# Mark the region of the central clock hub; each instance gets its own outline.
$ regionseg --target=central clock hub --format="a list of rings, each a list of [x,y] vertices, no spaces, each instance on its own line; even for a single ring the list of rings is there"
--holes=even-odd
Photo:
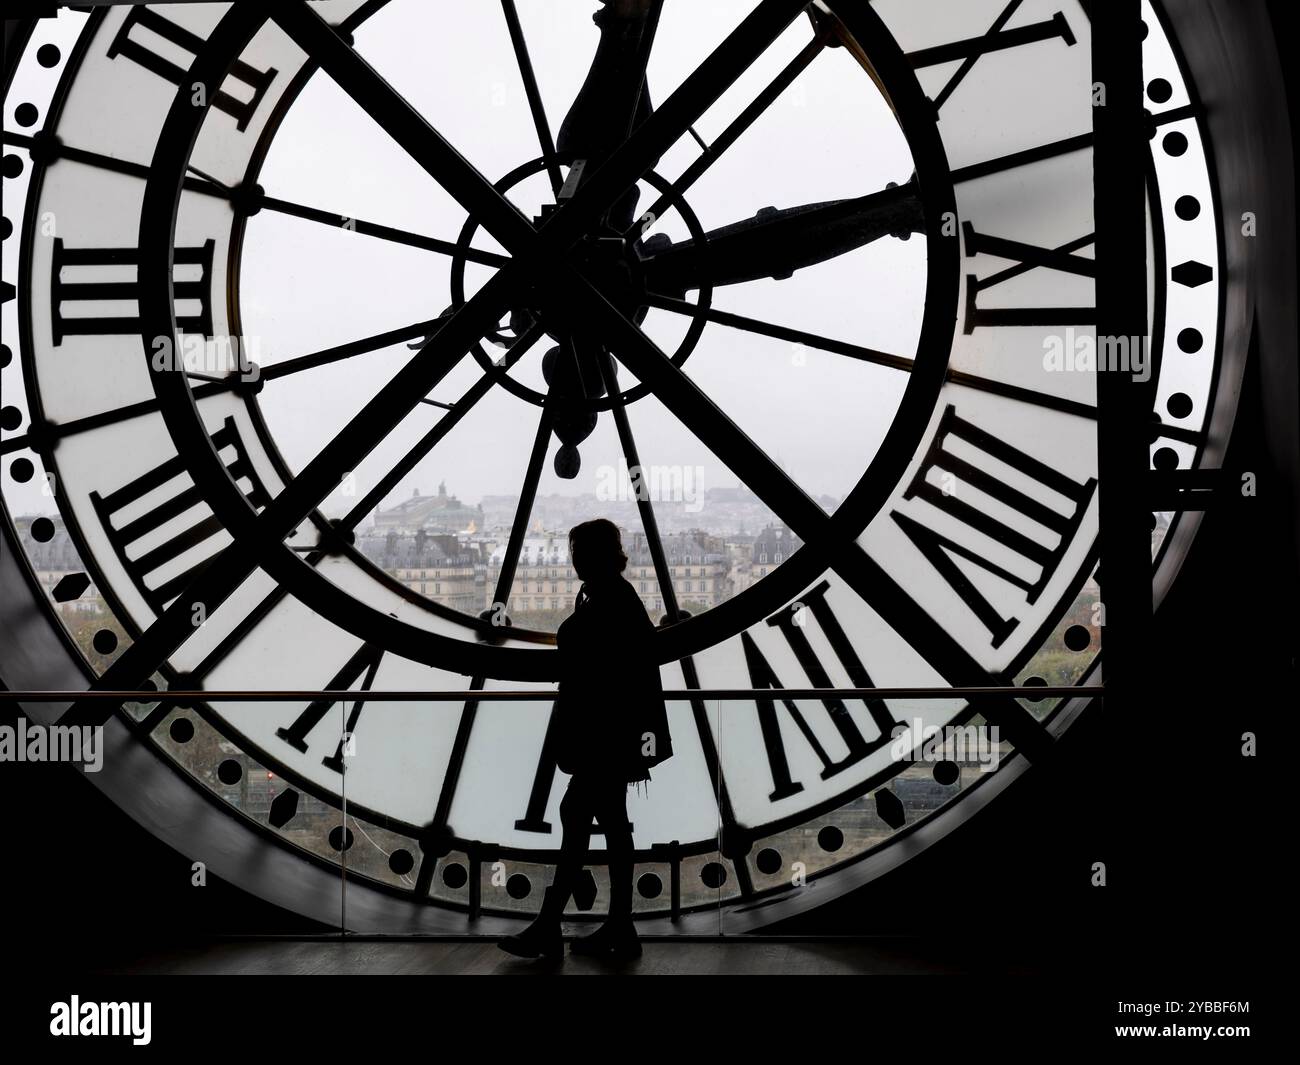
[[[683,306],[685,292],[662,289],[652,275],[652,260],[660,253],[707,247],[709,237],[683,194],[654,170],[646,172],[635,189],[629,188],[614,207],[564,254],[566,262],[599,291],[628,321],[641,326],[659,296],[672,296]],[[531,327],[539,326],[553,347],[583,349],[577,361],[612,354],[602,335],[585,316],[574,315],[563,290],[547,291],[553,272],[544,264],[500,323],[470,353],[494,379],[496,384],[522,399],[539,406],[547,402],[547,391],[529,387],[509,371],[507,353]],[[682,341],[665,353],[678,367],[690,357],[704,330],[713,287],[709,281],[687,288],[696,294],[686,313],[692,320]],[[466,267],[474,258],[467,254],[481,225],[472,214],[462,227],[451,270],[451,311],[467,301]],[[671,210],[685,223],[690,238],[677,245],[663,232],[646,235],[654,223],[648,213],[638,222],[632,220],[643,185],[659,198],[653,211],[660,216]],[[495,184],[496,192],[506,195],[529,179],[538,179],[547,169],[547,160],[539,157],[520,165]],[[613,401],[598,385],[589,385],[567,397],[585,412],[609,410]],[[540,231],[566,203],[563,187],[558,202],[542,202],[530,220]],[[650,391],[639,384],[623,393],[623,403],[636,402]],[[575,161],[569,173],[579,172]]]
[[[643,256],[642,243],[639,239],[626,238],[610,230],[603,230],[583,238],[570,253],[569,261],[600,293],[624,315],[637,324],[644,320],[649,307],[642,263]],[[531,298],[510,312],[510,331],[517,337],[534,323],[540,324],[552,341],[561,345],[572,343],[588,352],[606,349],[601,336],[589,328],[583,319],[570,314],[559,300]],[[541,226],[555,208],[549,205],[535,221]],[[540,282],[532,291],[544,290],[544,278]]]
[[[640,254],[634,241],[610,232],[601,232],[582,239],[570,254],[570,261],[585,278],[612,304],[629,319],[638,323],[644,319],[648,305]],[[589,344],[601,345],[601,338],[587,329],[586,323],[569,315],[566,308],[556,306],[556,301],[550,301],[546,307],[528,308],[555,341],[561,342],[570,337],[583,339]]]

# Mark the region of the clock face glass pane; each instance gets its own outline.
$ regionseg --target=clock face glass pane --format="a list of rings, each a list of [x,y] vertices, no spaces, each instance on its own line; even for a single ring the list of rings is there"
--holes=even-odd
[[[1144,5],[1147,104],[1152,116],[1147,228],[1132,241],[1149,266],[1150,344],[1100,344],[1096,336],[1090,19],[1076,0],[817,3],[750,39],[752,0],[662,7],[630,136],[608,134],[614,91],[584,92],[610,42],[584,3],[442,4],[330,2],[275,19],[211,4],[64,11],[36,27],[5,104],[5,231],[4,378],[3,501],[56,624],[77,643],[90,681],[161,625],[177,633],[132,689],[354,691],[349,699],[126,704],[137,737],[274,845],[353,877],[396,916],[412,904],[462,923],[470,914],[535,911],[557,849],[563,783],[549,746],[552,701],[476,697],[476,692],[554,692],[556,631],[582,585],[568,556],[568,528],[599,515],[621,526],[631,583],[654,622],[664,687],[674,690],[1024,685],[1027,697],[978,708],[961,699],[670,699],[674,754],[628,802],[637,854],[637,912],[722,911],[859,869],[933,814],[954,809],[1057,728],[1066,700],[1033,697],[1034,686],[1086,684],[1100,649],[1096,384],[1103,371],[1155,377],[1152,467],[1200,465],[1219,368],[1222,269],[1216,192],[1196,96],[1156,7]],[[558,233],[647,128],[662,141],[541,271],[529,266],[517,228]],[[247,564],[206,599],[193,591],[254,542]],[[1178,514],[1153,514],[1153,562],[1161,566]],[[573,269],[597,286],[597,304],[552,289]],[[191,75],[214,61],[227,75],[211,92]],[[369,692],[447,692],[442,698],[367,699]],[[598,912],[609,886],[595,866]]]

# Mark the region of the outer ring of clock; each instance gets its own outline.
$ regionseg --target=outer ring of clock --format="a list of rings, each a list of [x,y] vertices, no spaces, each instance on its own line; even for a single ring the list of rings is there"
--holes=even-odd
[[[156,752],[137,742],[125,719],[114,718],[105,731],[116,772],[99,774],[94,783],[149,830],[178,846],[198,838],[219,861],[213,864],[248,888],[282,905],[328,919],[338,908],[338,881],[323,862],[303,861],[304,855],[267,845],[273,837],[264,829],[232,817],[228,808],[203,789],[162,765]],[[1013,758],[1000,772],[905,832],[910,846],[900,849],[897,838],[817,877],[827,890],[814,899],[806,892],[752,905],[744,915],[734,915],[736,922],[752,928],[814,906],[870,880],[956,827],[1024,771],[1024,759]],[[5,656],[15,687],[76,688],[87,668],[56,622],[53,628],[33,632],[23,657]],[[446,914],[410,898],[400,903],[383,887],[356,885],[349,895],[349,925],[360,928],[436,931],[464,925],[448,923]],[[1173,576],[1196,522],[1182,525],[1178,545],[1167,539],[1157,579],[1157,602]],[[1232,392],[1240,375],[1243,352],[1226,353],[1215,343],[1219,389]],[[8,550],[0,560],[5,589],[31,586],[37,603],[43,596]],[[1058,735],[1088,703],[1076,698],[1054,712],[1048,726]],[[1231,422],[1232,409],[1220,402],[1213,405],[1212,438],[1223,441]],[[672,927],[679,931],[717,931],[710,915],[688,915]],[[1221,316],[1218,339],[1240,336],[1245,325],[1234,312],[1226,324]],[[26,708],[31,718],[47,723],[58,717],[53,708],[40,704]],[[1195,86],[1173,33],[1169,38],[1189,89],[1195,95]],[[1197,119],[1206,145],[1217,212],[1221,191],[1214,176],[1203,116]],[[16,601],[2,610],[6,626],[30,615],[14,612]],[[487,932],[513,923],[486,917],[479,927]],[[1225,308],[1220,280],[1220,309],[1232,311],[1234,303]],[[13,532],[6,521],[5,538],[9,542]],[[1170,22],[1156,4],[1166,30]],[[652,931],[662,922],[650,921]]]

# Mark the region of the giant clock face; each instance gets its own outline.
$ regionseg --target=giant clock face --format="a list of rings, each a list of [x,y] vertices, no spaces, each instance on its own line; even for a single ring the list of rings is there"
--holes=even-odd
[[[713,486],[744,485],[782,537],[744,560],[746,577],[705,598],[684,584],[719,560],[664,550],[681,503],[633,488],[624,524],[641,549],[630,576],[659,605],[656,642],[667,689],[1083,684],[1096,675],[1102,638],[1096,566],[1097,464],[1090,22],[1081,0],[644,3],[589,2],[331,2],[273,5],[176,4],[68,11],[37,25],[7,87],[5,119],[4,392],[3,497],[39,571],[61,523],[75,557],[48,602],[48,623],[87,636],[87,679],[109,688],[355,690],[348,701],[132,703],[118,711],[161,773],[177,774],[257,831],[249,848],[279,847],[374,894],[373,928],[449,927],[536,908],[558,842],[561,775],[549,755],[550,702],[484,699],[492,690],[551,690],[555,673],[554,627],[529,617],[529,580],[572,581],[565,559],[538,545],[539,499],[591,491],[612,471],[697,471]],[[853,879],[974,805],[1067,725],[1075,702],[1028,697],[974,708],[963,700],[674,699],[669,712],[676,754],[631,801],[642,915],[742,913],[751,924]],[[1147,5],[1144,51],[1152,125],[1148,227],[1131,241],[1150,266],[1151,365],[1153,465],[1197,467],[1218,380],[1222,273],[1216,192],[1195,94],[1156,8]],[[461,536],[463,597],[453,602],[360,548],[375,513],[423,478],[448,480],[463,498],[513,495],[514,517]],[[925,729],[962,723],[997,726],[999,769],[923,757]],[[748,544],[702,501],[697,542]],[[1161,514],[1155,565],[1177,569],[1167,530],[1186,518]],[[463,693],[434,702],[367,699],[380,690]]]

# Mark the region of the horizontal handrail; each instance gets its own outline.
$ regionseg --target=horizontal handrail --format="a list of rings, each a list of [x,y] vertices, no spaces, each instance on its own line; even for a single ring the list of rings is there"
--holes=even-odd
[[[35,702],[61,702],[87,699],[149,703],[218,702],[222,701],[293,702],[303,701],[426,702],[504,701],[551,702],[561,694],[555,690],[341,690],[275,690],[155,691],[93,690],[69,691],[0,691],[0,701]],[[934,699],[1028,698],[1035,700],[1055,697],[1102,696],[1105,688],[1097,685],[1072,686],[918,687],[719,689],[664,690],[663,699],[668,702],[697,700],[744,701],[780,699]]]

